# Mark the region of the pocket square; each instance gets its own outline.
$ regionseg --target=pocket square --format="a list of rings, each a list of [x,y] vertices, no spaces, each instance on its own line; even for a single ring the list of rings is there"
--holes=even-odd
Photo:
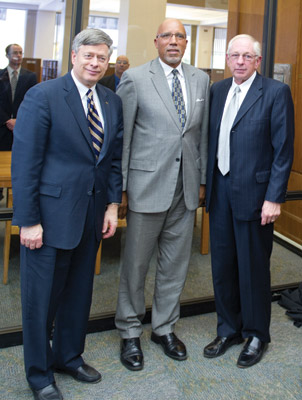
[[[204,100],[204,98],[200,98],[202,99],[198,98],[197,97],[196,102],[203,102]]]

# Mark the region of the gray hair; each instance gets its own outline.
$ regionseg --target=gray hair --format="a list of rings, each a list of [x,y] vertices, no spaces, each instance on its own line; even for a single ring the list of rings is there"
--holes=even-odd
[[[113,47],[112,46],[113,42],[109,35],[108,35],[103,31],[99,29],[89,28],[83,30],[75,36],[75,37],[72,44],[72,49],[76,54],[81,46],[84,45],[97,45],[104,44],[108,46],[109,50],[109,55],[110,57],[113,51]]]
[[[261,55],[261,46],[259,42],[253,37],[249,35],[245,34],[241,34],[236,36],[231,39],[228,45],[227,52],[227,54],[230,54],[230,51],[233,44],[237,39],[246,39],[250,40],[253,44],[254,51],[256,56],[260,57]]]

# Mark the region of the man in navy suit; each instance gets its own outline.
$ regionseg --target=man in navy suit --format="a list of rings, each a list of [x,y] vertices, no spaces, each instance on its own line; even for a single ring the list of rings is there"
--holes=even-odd
[[[0,151],[10,151],[12,147],[14,126],[15,126],[17,112],[26,92],[29,89],[37,83],[37,79],[36,74],[21,67],[23,51],[21,46],[17,44],[11,44],[6,47],[6,56],[9,62],[8,66],[0,71]]]
[[[118,204],[121,200],[122,181],[121,168],[122,138],[122,110],[120,98],[108,89],[96,84],[106,71],[112,50],[112,41],[106,33],[97,29],[86,29],[75,37],[72,47],[72,71],[63,77],[38,84],[28,91],[18,113],[12,155],[12,178],[14,202],[14,214],[13,223],[20,226],[21,256],[21,287],[25,368],[27,378],[36,400],[56,400],[64,398],[54,381],[54,371],[67,373],[79,381],[96,383],[102,379],[100,373],[85,363],[81,355],[84,351],[85,337],[91,302],[95,260],[100,240],[112,236],[116,230]],[[49,342],[54,323],[51,347]]]
[[[249,367],[259,362],[270,342],[269,330],[271,310],[270,275],[270,260],[273,238],[273,224],[280,214],[281,203],[285,201],[288,180],[293,158],[294,118],[293,104],[289,87],[278,81],[262,77],[256,71],[261,62],[261,45],[249,35],[238,35],[231,40],[228,46],[226,60],[233,77],[214,84],[211,90],[211,107],[206,201],[210,216],[210,226],[212,269],[216,308],[218,319],[216,339],[204,348],[204,356],[211,358],[220,356],[231,346],[247,340],[238,358],[237,366],[243,368]]]

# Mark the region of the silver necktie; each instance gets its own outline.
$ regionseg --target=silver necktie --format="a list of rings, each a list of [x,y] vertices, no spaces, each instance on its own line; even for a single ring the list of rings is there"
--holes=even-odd
[[[17,78],[17,71],[13,71],[12,76],[10,82],[12,94],[12,101],[14,101],[15,92],[17,84],[18,79]]]
[[[177,75],[178,74],[178,70],[177,69],[173,69],[172,71],[173,75],[172,86],[172,95],[173,101],[182,127],[183,129],[186,121],[186,112],[182,89],[181,84]]]
[[[222,174],[225,175],[229,172],[230,168],[230,132],[236,116],[239,108],[239,94],[241,90],[238,85],[236,86],[232,97],[227,109],[224,114],[221,122],[220,129],[218,144],[218,151],[217,155],[218,159],[218,167]]]

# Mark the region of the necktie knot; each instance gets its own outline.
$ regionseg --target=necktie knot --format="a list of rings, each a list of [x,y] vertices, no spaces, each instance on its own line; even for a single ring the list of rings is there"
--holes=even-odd
[[[89,89],[86,94],[89,100],[91,100],[93,96],[93,91],[90,89]]]
[[[173,69],[172,72],[172,73],[175,77],[176,75],[177,77],[178,71],[177,69]]]

